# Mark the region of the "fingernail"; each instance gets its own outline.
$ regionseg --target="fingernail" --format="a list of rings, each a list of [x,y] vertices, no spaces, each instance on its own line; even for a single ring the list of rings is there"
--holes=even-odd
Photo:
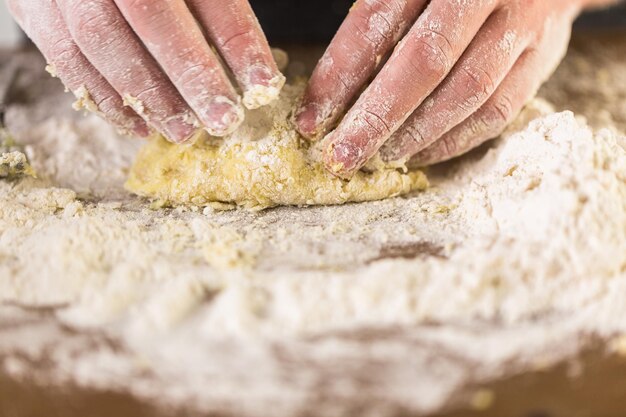
[[[295,123],[300,134],[309,140],[313,141],[318,139],[318,133],[317,131],[318,127],[317,123],[318,117],[317,106],[313,105],[307,105],[300,108],[295,115]]]
[[[244,111],[242,106],[233,102],[225,97],[217,97],[207,106],[202,119],[205,124],[205,128],[208,133],[213,136],[225,136],[235,131],[240,126],[244,119]]]
[[[273,72],[267,66],[263,65],[255,65],[248,70],[248,84],[252,86],[270,86],[270,81],[277,75]]]
[[[167,139],[175,143],[183,143],[189,140],[194,134],[197,129],[196,127],[186,121],[187,118],[183,116],[179,116],[172,118],[162,124],[163,133]]]
[[[244,93],[243,100],[244,106],[249,109],[255,109],[269,104],[278,98],[285,83],[286,79],[282,74],[276,72],[265,66],[255,66],[249,70],[248,79],[248,84]]]
[[[312,141],[316,141],[326,134],[332,129],[332,125],[334,118],[335,105],[330,102],[320,103],[312,101],[302,105],[295,115],[295,121],[300,133],[306,138]]]
[[[335,140],[332,133],[324,139],[328,144],[324,156],[324,163],[327,169],[334,175],[344,179],[348,179],[352,177],[358,168],[357,164],[361,155],[361,151],[357,149],[348,142]]]

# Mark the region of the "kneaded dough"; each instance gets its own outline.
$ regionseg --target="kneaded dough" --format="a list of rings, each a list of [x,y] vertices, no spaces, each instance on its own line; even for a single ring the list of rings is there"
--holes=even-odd
[[[139,195],[152,198],[164,204],[206,206],[215,203],[228,203],[252,209],[262,209],[277,206],[329,205],[377,200],[428,188],[428,181],[421,171],[404,172],[391,168],[379,168],[372,172],[360,172],[350,181],[341,180],[328,173],[316,157],[320,152],[300,137],[288,121],[290,113],[301,90],[302,86],[286,86],[278,101],[261,109],[248,112],[245,123],[228,138],[214,138],[203,132],[198,133],[192,145],[173,145],[160,136],[154,137],[139,153],[126,184],[127,189]]]

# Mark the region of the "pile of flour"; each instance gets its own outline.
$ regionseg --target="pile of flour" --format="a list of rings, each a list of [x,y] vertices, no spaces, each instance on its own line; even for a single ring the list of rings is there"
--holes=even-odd
[[[270,403],[275,417],[305,414],[308,409],[323,415],[344,415],[367,408],[371,416],[386,416],[403,409],[423,414],[440,409],[465,387],[556,363],[577,354],[593,337],[612,342],[626,333],[626,142],[615,130],[593,131],[571,112],[554,113],[546,102],[536,101],[501,139],[469,155],[428,172],[433,187],[425,192],[378,202],[328,207],[280,208],[258,213],[243,211],[215,212],[210,208],[157,209],[124,191],[123,183],[140,143],[121,138],[93,116],[78,120],[57,117],[16,133],[39,177],[0,183],[0,324],[36,307],[54,310],[53,321],[73,330],[72,337],[50,324],[27,321],[24,326],[0,327],[0,355],[4,371],[14,377],[129,392],[158,403],[229,415],[264,416]],[[44,373],[28,364],[43,357],[51,364]],[[93,335],[102,335],[107,343],[97,344]]]
[[[181,209],[170,211],[152,210],[149,205],[122,193],[123,170],[133,155],[118,154],[122,142],[95,118],[76,122],[52,120],[19,136],[30,139],[29,156],[41,178],[0,184],[0,296],[2,301],[23,306],[59,306],[56,315],[68,327],[105,332],[128,348],[127,356],[106,351],[67,357],[61,340],[55,347],[59,376],[82,384],[125,389],[176,404],[183,400],[210,409],[242,392],[234,389],[250,362],[265,364],[258,377],[247,379],[243,391],[260,401],[278,401],[285,416],[301,405],[311,381],[297,372],[292,379],[281,379],[274,346],[331,359],[355,354],[366,366],[371,357],[360,352],[360,345],[340,343],[305,344],[304,339],[367,328],[404,328],[437,345],[478,362],[484,379],[500,373],[504,364],[533,362],[538,355],[548,364],[576,352],[583,334],[612,337],[626,331],[626,273],[626,154],[622,139],[607,129],[594,133],[568,112],[545,115],[487,149],[431,173],[434,189],[411,197],[357,205],[303,209],[284,208],[262,213]],[[388,401],[425,412],[444,404],[466,376],[462,368],[443,371],[427,366],[418,373],[397,374],[399,363],[381,371]],[[407,344],[393,338],[375,354],[392,361],[415,359]],[[36,336],[31,341],[3,336],[0,351],[26,343],[36,352]],[[154,377],[143,385],[128,377],[148,368]],[[215,391],[206,396],[195,382],[210,378]],[[523,117],[539,116],[541,111],[532,107]],[[440,323],[441,327],[426,331],[428,323]],[[101,179],[93,168],[109,174]],[[75,157],[92,163],[72,163]],[[255,415],[254,400],[247,414]],[[400,248],[401,258],[392,254]],[[166,383],[173,377],[179,384]]]

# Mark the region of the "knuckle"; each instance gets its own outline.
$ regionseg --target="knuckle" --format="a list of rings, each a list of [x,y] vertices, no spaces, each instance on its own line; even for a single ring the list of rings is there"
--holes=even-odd
[[[438,82],[445,78],[453,66],[453,50],[448,40],[443,36],[435,32],[428,32],[427,34],[423,34],[419,37],[409,41],[400,52],[413,69],[427,80],[433,82]]]
[[[404,133],[406,137],[411,139],[414,143],[421,146],[426,142],[426,138],[421,131],[421,127],[419,123],[414,123],[406,127]]]
[[[402,25],[400,24],[404,14],[406,14],[407,2],[406,0],[369,0],[366,4],[369,4],[368,9],[371,17],[370,22],[373,24],[382,24],[389,32]]]
[[[375,112],[371,110],[363,110],[361,117],[362,121],[378,136],[384,137],[390,134],[391,130],[388,125],[385,121],[382,116]]]
[[[135,97],[141,101],[148,104],[150,107],[154,107],[154,103],[158,103],[160,101],[166,101],[170,99],[171,95],[162,85],[154,84],[141,85],[134,94]],[[153,108],[151,113],[155,113],[155,110],[159,110]]]
[[[490,123],[486,117],[473,117],[468,120],[457,133],[459,139],[467,142],[472,138],[482,135],[486,131],[488,130]]]
[[[513,105],[511,99],[506,95],[502,95],[496,102],[494,105],[494,112],[497,116],[498,120],[502,124],[508,123],[508,121],[512,118],[513,114]]]
[[[99,101],[96,102],[97,107],[105,114],[110,115],[115,115],[123,112],[124,108],[120,98],[114,94],[104,95]]]
[[[337,89],[336,93],[341,95],[345,95],[354,89],[354,80],[349,77],[344,71],[337,71],[335,74],[333,79],[336,80],[336,85]]]
[[[154,25],[161,25],[170,21],[169,16],[169,2],[156,1],[150,0],[118,0],[124,9],[130,16],[141,24]]]
[[[125,107],[121,99],[118,95],[112,93],[103,97],[96,105],[101,113],[101,116],[115,125],[125,129],[132,129],[134,123],[142,119],[129,107]]]
[[[187,86],[202,85],[206,85],[205,81],[207,77],[211,72],[209,66],[201,63],[197,63],[199,64],[194,64],[184,69],[176,80],[174,80],[176,85]]]
[[[358,9],[350,20],[350,33],[372,47],[377,48],[386,43],[391,42],[394,37],[397,25],[398,16],[398,12],[394,2],[389,2],[378,0],[366,2],[365,7]]]
[[[49,50],[51,62],[59,69],[62,67],[71,67],[75,61],[76,57],[80,55],[80,49],[71,38],[64,38],[52,44]]]
[[[368,27],[367,19],[353,19],[349,24],[349,38],[359,47],[366,47],[370,49],[376,49],[381,42],[385,40],[385,35],[383,29]]]
[[[97,34],[104,30],[109,31],[114,30],[118,25],[115,13],[112,12],[110,5],[103,1],[87,1],[85,2],[74,2],[68,16],[68,25],[77,42],[88,45],[101,40]]]
[[[469,142],[480,136],[488,135],[488,131],[492,130],[494,123],[494,119],[492,115],[490,115],[490,110],[486,105],[473,114],[453,130],[449,136],[455,137],[457,141],[465,143]]]
[[[458,152],[458,147],[455,140],[449,137],[445,137],[440,139],[429,147],[424,150],[418,154],[419,159],[423,160],[428,161],[429,164],[436,163],[454,157]]]
[[[542,55],[539,48],[535,46],[530,46],[523,52],[522,56],[526,61],[533,62],[541,60],[542,56]]]
[[[149,11],[155,8],[160,2],[156,2],[148,0],[116,0],[116,4],[127,10],[131,12],[139,12],[144,13]]]
[[[366,13],[372,13],[379,12],[382,10],[390,10],[398,0],[391,0],[393,1],[385,0],[366,0],[361,2],[364,7],[360,8],[356,8],[357,11],[362,10]]]
[[[505,126],[509,123],[513,116],[513,108],[511,100],[506,96],[501,96],[494,103],[487,106],[484,110],[482,116],[477,119],[474,131],[482,136],[490,137],[494,137],[501,133]]]
[[[496,87],[495,78],[486,70],[480,67],[466,67],[464,66],[459,69],[460,84],[466,92],[465,94],[468,95],[470,100],[478,102],[484,101],[487,98],[492,94]]]
[[[446,157],[451,157],[456,156],[459,150],[458,141],[448,137],[449,138],[444,138],[440,140],[439,151],[437,156],[441,158]]]
[[[254,27],[246,25],[246,27],[238,28],[238,30],[227,34],[226,36],[216,36],[215,43],[216,47],[223,49],[234,47],[241,44],[246,45],[254,36]]]

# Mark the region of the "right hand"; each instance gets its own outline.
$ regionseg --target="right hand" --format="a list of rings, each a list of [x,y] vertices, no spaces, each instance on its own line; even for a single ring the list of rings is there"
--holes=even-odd
[[[234,75],[243,92],[243,105],[251,109],[265,105],[277,98],[285,79],[276,66],[262,30],[247,0],[7,0],[9,8],[17,21],[42,52],[55,73],[67,87],[92,109],[124,132],[146,137],[152,128],[174,142],[180,143],[190,138],[200,125],[213,135],[222,137],[237,128],[243,119],[242,101],[228,77],[211,45],[215,46]]]
[[[554,70],[567,49],[573,21],[587,0],[358,0],[315,70],[295,118],[298,129],[306,137],[313,140],[324,138],[324,163],[332,174],[349,180],[378,150],[384,162],[403,163],[409,162],[421,166],[437,163],[460,155],[501,133]]]

